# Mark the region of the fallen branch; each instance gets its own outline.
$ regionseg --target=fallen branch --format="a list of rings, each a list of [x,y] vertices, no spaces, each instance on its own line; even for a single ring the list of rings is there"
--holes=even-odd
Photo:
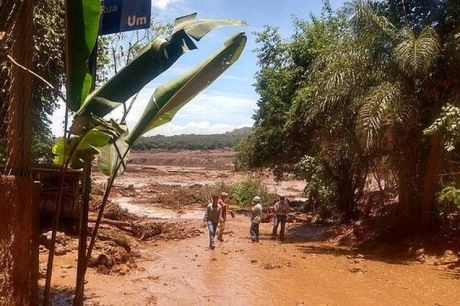
[[[112,225],[118,227],[131,227],[132,225],[132,223],[130,222],[113,220],[104,218],[101,219],[101,224],[105,224]],[[97,222],[97,218],[95,217],[89,217],[88,220],[89,223],[95,223]]]

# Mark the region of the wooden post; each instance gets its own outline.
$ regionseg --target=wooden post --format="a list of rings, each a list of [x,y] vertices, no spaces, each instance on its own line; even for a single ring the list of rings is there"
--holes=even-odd
[[[92,161],[88,160],[84,162],[83,175],[83,194],[81,206],[80,216],[79,237],[78,260],[77,270],[76,287],[76,291],[74,299],[73,305],[78,306],[83,305],[84,295],[84,289],[85,273],[86,271],[85,266],[87,251],[88,223],[89,204],[91,189],[91,175]]]

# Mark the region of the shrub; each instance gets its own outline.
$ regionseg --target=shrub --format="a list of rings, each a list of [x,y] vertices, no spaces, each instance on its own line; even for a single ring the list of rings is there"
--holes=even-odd
[[[211,185],[207,184],[201,187],[198,194],[196,195],[195,199],[199,202],[204,204],[208,204],[211,200],[212,195],[215,194],[220,195],[222,191],[223,192],[227,192],[230,196],[233,194],[234,186],[233,184],[226,183],[222,181]]]
[[[261,197],[262,203],[270,205],[274,202],[274,196],[268,192],[268,189],[259,179],[250,178],[236,184],[233,191],[232,196],[235,202],[239,205],[246,205],[250,204],[255,196]]]
[[[440,204],[439,211],[440,215],[443,216],[456,212],[460,212],[460,189],[458,189],[452,186],[448,186],[443,189],[438,196],[438,200]]]
[[[317,212],[321,218],[327,218],[331,217],[335,208],[336,193],[333,182],[323,167],[314,157],[308,156],[304,156],[301,161],[297,164],[295,169],[298,176],[306,180],[307,184],[304,190],[304,196],[308,198],[310,203],[317,209]]]

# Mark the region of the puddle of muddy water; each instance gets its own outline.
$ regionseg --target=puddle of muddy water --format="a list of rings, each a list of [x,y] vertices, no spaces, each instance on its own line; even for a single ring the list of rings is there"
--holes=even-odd
[[[204,215],[204,210],[193,210],[191,209],[183,210],[179,212],[171,209],[154,206],[150,206],[146,205],[131,203],[131,200],[128,198],[118,198],[113,201],[121,207],[121,208],[125,209],[130,213],[134,214],[140,217],[144,217],[156,219],[202,219]]]

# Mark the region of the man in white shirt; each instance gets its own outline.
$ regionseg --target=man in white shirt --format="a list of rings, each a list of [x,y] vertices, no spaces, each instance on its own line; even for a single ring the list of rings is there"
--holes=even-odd
[[[253,200],[253,205],[254,205],[251,212],[251,225],[250,230],[251,240],[254,242],[259,242],[259,226],[261,221],[262,215],[262,207],[261,200],[259,196],[255,196]]]

